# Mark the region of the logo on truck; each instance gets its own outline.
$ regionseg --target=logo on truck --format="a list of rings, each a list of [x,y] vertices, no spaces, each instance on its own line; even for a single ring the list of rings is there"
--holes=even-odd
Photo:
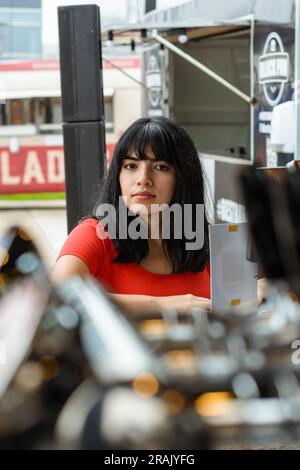
[[[157,57],[153,54],[151,54],[147,61],[146,82],[148,89],[149,111],[149,115],[162,115],[161,105],[162,95],[162,81],[161,70],[159,62]]]
[[[267,38],[264,47],[263,54],[259,59],[259,83],[262,85],[265,98],[268,104],[273,107],[280,103],[286,84],[289,79],[289,54],[284,51],[284,47],[281,38],[277,32],[271,32]]]

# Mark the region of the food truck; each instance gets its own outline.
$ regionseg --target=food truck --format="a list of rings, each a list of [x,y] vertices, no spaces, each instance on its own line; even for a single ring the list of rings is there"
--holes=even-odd
[[[216,220],[236,223],[245,220],[245,212],[240,198],[236,177],[243,166],[255,164],[261,167],[283,166],[300,155],[299,92],[299,29],[300,21],[299,0],[259,0],[255,2],[246,1],[195,0],[169,9],[153,11],[145,15],[142,22],[132,25],[125,25],[103,31],[102,37],[111,36],[130,40],[130,35],[140,31],[142,47],[142,68],[143,80],[147,87],[143,94],[143,115],[155,116],[162,115],[171,117],[183,125],[197,144],[209,180],[215,206]]]

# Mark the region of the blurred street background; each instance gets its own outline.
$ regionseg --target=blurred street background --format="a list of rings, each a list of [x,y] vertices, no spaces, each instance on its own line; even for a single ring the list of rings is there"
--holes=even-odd
[[[29,208],[9,209],[9,205],[7,204],[5,209],[0,208],[0,232],[4,232],[9,226],[14,225],[25,224],[32,229],[34,226],[34,233],[43,245],[43,257],[49,268],[54,264],[58,253],[67,236],[66,210],[61,207],[55,207],[55,203],[47,209],[43,208],[32,208],[30,203]]]

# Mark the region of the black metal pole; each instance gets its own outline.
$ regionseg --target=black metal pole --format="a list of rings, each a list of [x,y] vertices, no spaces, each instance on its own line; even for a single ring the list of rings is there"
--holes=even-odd
[[[100,178],[104,176],[106,166],[105,147],[105,129],[102,70],[100,15],[99,7],[94,5],[59,7],[58,12],[62,103],[65,170],[67,213],[68,232],[72,230],[79,220],[91,210],[92,204],[91,198],[92,192]]]

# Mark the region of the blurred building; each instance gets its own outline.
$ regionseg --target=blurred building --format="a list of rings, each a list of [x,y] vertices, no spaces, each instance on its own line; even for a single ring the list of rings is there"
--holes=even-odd
[[[45,199],[63,197],[64,189],[64,165],[59,54],[58,44],[55,57],[45,59],[42,49],[41,32],[41,18],[45,13],[44,8],[50,4],[38,0],[0,0],[0,36],[1,40],[0,73],[0,197],[11,199],[11,195],[22,194],[27,199],[33,194]],[[110,163],[116,141],[127,126],[141,115],[141,87],[138,82],[141,78],[140,60],[138,51],[130,48],[103,44],[103,75],[107,154],[107,159]],[[57,21],[57,11],[54,17]],[[122,74],[123,69],[127,75]]]
[[[42,53],[41,24],[41,0],[1,0],[0,5],[0,60],[19,59],[37,59],[41,57]]]
[[[141,0],[127,0],[127,21],[130,23],[135,23],[142,19],[142,18],[145,13],[145,1]]]

